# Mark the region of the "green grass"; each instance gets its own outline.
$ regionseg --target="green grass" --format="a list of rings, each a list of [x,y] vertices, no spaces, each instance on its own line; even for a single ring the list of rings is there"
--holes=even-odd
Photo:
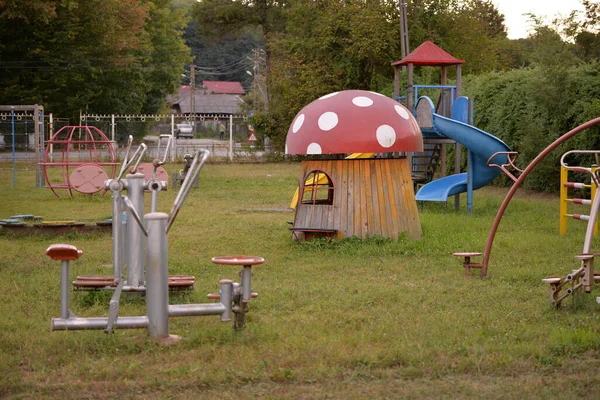
[[[254,269],[253,288],[260,296],[251,303],[247,329],[237,332],[216,317],[171,318],[170,330],[184,339],[173,346],[162,346],[149,339],[145,330],[120,330],[109,336],[100,331],[50,332],[49,320],[59,315],[59,264],[43,254],[51,243],[67,242],[85,251],[83,256],[71,265],[71,276],[112,273],[110,234],[74,235],[59,237],[17,237],[0,232],[0,395],[15,398],[318,398],[600,398],[600,311],[595,301],[600,291],[567,300],[559,310],[552,307],[542,277],[567,273],[577,266],[573,256],[582,250],[585,225],[570,221],[567,237],[558,235],[558,198],[522,192],[513,200],[500,226],[492,252],[487,280],[464,276],[461,262],[450,254],[456,251],[482,251],[493,219],[507,190],[490,188],[475,192],[475,210],[470,216],[438,204],[426,204],[421,213],[423,240],[349,239],[328,244],[325,239],[297,245],[286,227],[293,213],[265,209],[286,209],[297,184],[299,164],[266,164],[224,165],[207,164],[200,176],[200,187],[192,191],[169,234],[169,273],[194,275],[198,278],[195,291],[171,295],[171,303],[207,302],[205,294],[217,291],[219,278],[236,278],[237,268],[211,264],[212,256],[244,254],[262,256],[267,261]],[[19,171],[17,189],[12,189],[12,172],[0,169],[0,217],[29,213],[52,219],[74,219],[90,223],[110,217],[111,195],[57,199],[48,189],[36,189],[34,171]],[[75,293],[71,293],[71,308],[79,317],[106,316],[110,293]],[[139,296],[123,295],[120,315],[144,315],[145,303]],[[161,194],[159,210],[168,212],[176,194],[173,190]],[[168,165],[169,173],[182,165]]]

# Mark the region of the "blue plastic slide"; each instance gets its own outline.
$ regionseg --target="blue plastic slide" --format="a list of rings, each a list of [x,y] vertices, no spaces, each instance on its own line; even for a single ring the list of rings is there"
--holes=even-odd
[[[491,183],[495,177],[501,173],[500,169],[487,166],[487,161],[494,153],[510,151],[510,147],[496,137],[490,134],[458,120],[466,120],[466,113],[468,101],[464,98],[459,98],[452,110],[453,119],[447,118],[432,112],[432,119],[433,129],[438,135],[452,139],[464,146],[469,152],[469,173],[461,173],[441,178],[422,186],[416,195],[416,201],[434,201],[445,202],[449,196],[468,191],[470,177],[473,191]],[[507,155],[497,155],[492,162],[496,164],[507,164]],[[432,108],[433,104],[430,99],[426,99]]]

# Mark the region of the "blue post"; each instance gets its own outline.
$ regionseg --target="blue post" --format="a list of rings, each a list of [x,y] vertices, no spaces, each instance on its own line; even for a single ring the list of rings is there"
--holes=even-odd
[[[467,169],[467,213],[471,213],[473,206],[473,171],[472,173],[473,159],[474,155],[472,151],[468,150]]]
[[[11,107],[11,120],[12,142],[12,153],[13,175],[13,188],[16,188],[16,163],[15,144],[15,131],[14,126],[15,128],[14,113],[14,107]]]

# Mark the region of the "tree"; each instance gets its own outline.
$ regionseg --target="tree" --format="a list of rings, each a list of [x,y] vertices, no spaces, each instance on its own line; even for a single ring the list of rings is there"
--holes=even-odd
[[[252,70],[253,62],[248,58],[255,48],[264,47],[264,43],[261,39],[262,35],[249,28],[245,28],[243,33],[236,37],[225,37],[217,41],[204,40],[199,33],[199,25],[195,20],[191,20],[185,30],[184,37],[186,44],[190,47],[193,61],[196,66],[196,81],[208,80],[221,81],[239,81],[247,91],[251,86],[252,77],[245,72]],[[189,85],[189,79],[186,75],[184,81]]]
[[[190,61],[190,51],[183,41],[182,36],[187,23],[185,16],[185,10],[171,11],[169,8],[170,0],[154,0],[146,2],[149,12],[145,27],[148,37],[147,50],[149,58],[146,65],[149,67],[145,69],[144,79],[148,83],[145,93],[146,97],[141,111],[145,113],[158,113],[164,109],[166,95],[174,93],[178,90],[181,81],[180,77],[185,63]]]
[[[6,1],[0,0],[0,12],[5,18],[0,19],[0,104],[43,104],[45,108],[61,116],[76,117],[80,110],[101,113],[133,113],[161,111],[164,107],[166,95],[176,89],[188,52],[181,39],[181,32],[185,23],[182,12],[171,13],[168,0],[72,0],[54,1],[50,0]]]
[[[248,27],[260,29],[265,40],[265,74],[266,78],[265,101],[269,101],[271,84],[269,75],[271,54],[270,41],[282,33],[285,26],[284,11],[288,4],[286,0],[277,1],[273,0],[205,0],[195,5],[192,14],[199,25],[199,31],[203,39],[210,41],[216,41],[228,37],[237,37],[246,32]]]
[[[427,40],[432,41],[454,56],[468,61],[463,67],[464,74],[492,71],[501,68],[505,58],[499,51],[507,45],[506,28],[504,24],[504,17],[489,0],[415,0],[409,4],[408,10],[409,26],[409,34],[412,49]]]
[[[211,35],[219,39],[242,32],[244,27],[257,27],[263,31],[269,71],[267,82],[271,99],[269,113],[259,113],[255,118],[256,132],[268,134],[276,145],[282,146],[289,123],[300,108],[321,95],[338,90],[357,89],[384,91],[391,86],[393,70],[389,64],[399,58],[400,43],[397,30],[398,10],[395,3],[384,0],[347,0],[342,2],[334,0],[297,0],[293,2],[212,0],[205,0],[194,6],[194,15],[199,24],[203,40]],[[503,17],[489,0],[413,0],[408,6],[409,33],[412,48],[426,40],[431,40],[458,58],[468,58],[468,63],[463,69],[466,73],[497,70],[506,59],[500,55],[501,44],[507,43]]]

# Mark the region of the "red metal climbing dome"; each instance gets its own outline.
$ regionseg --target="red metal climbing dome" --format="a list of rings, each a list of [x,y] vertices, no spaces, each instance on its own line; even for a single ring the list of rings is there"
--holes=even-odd
[[[105,192],[104,181],[115,176],[117,163],[115,151],[112,144],[105,134],[94,126],[65,126],[55,133],[46,144],[42,165],[47,187],[52,190],[55,195],[59,196],[55,189],[66,189],[69,195],[73,196],[72,189],[87,195],[101,191]]]

